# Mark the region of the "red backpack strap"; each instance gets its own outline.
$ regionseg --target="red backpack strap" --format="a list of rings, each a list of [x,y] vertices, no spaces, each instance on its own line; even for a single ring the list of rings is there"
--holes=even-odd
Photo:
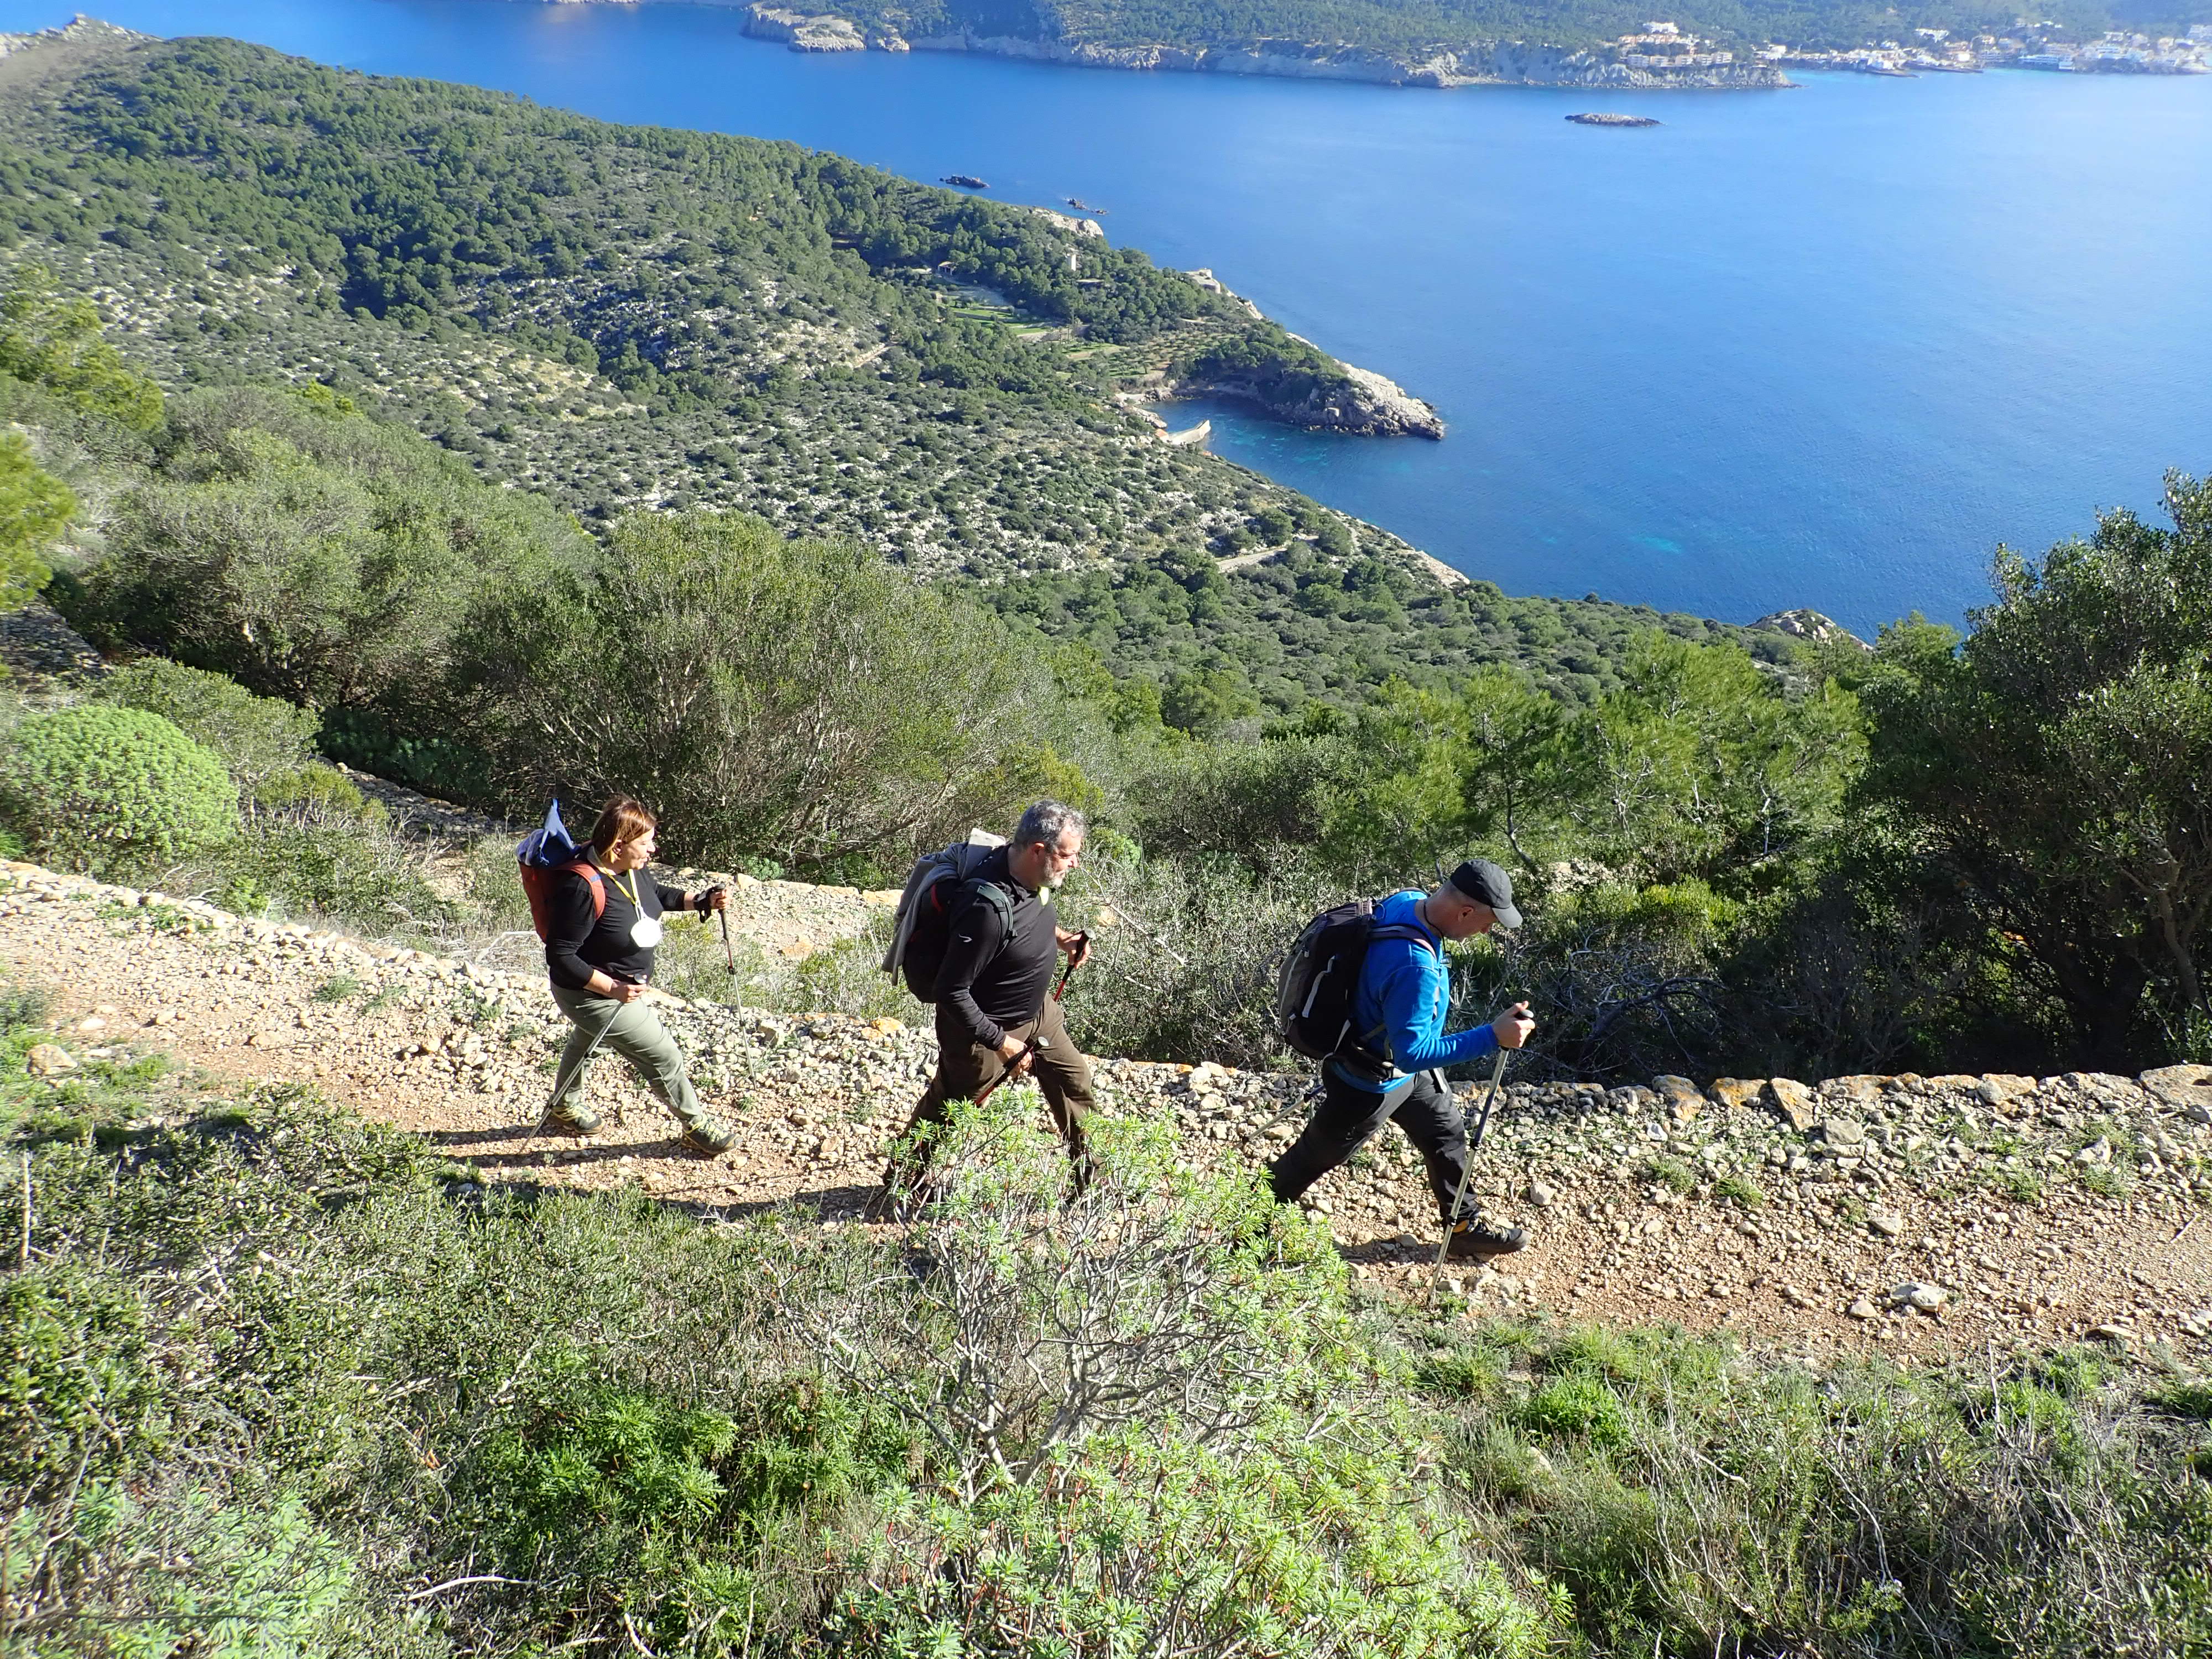
[[[561,867],[580,877],[588,884],[592,898],[594,922],[603,917],[607,905],[607,899],[604,881],[596,866],[588,860],[580,860]]]

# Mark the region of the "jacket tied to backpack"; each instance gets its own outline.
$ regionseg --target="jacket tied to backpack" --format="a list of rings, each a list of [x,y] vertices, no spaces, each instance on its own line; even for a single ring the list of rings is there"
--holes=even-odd
[[[543,825],[526,837],[516,848],[520,881],[529,903],[533,927],[541,942],[550,939],[550,905],[556,874],[566,872],[584,879],[592,895],[594,921],[605,915],[607,901],[602,874],[586,847],[574,842],[564,826],[556,799],[551,803]]]
[[[994,908],[1004,936],[1012,933],[1013,897],[995,883],[980,878],[978,872],[993,853],[1006,845],[1005,838],[975,828],[965,840],[918,858],[911,869],[896,910],[892,936],[881,965],[887,975],[902,975],[912,994],[927,1005],[939,1001],[938,977],[950,942],[950,921],[967,892],[972,892]]]

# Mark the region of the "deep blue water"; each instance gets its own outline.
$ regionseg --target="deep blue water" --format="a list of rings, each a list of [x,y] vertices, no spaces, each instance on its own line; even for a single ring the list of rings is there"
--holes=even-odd
[[[608,118],[791,138],[920,177],[979,173],[1002,199],[1103,204],[1110,235],[1179,266],[1209,266],[1294,330],[1435,401],[1452,427],[1444,443],[1321,437],[1210,406],[1218,452],[1380,524],[1508,591],[1605,596],[1736,619],[1808,604],[1864,630],[1912,608],[1953,619],[1985,594],[1987,554],[2000,539],[2033,550],[2088,527],[2100,505],[2155,511],[2164,469],[2212,470],[2212,81],[2005,74],[1897,81],[1826,76],[1790,92],[1610,95],[1480,88],[1450,94],[1230,77],[1078,70],[945,54],[804,56],[740,37],[735,12],[696,6],[560,6],[489,0],[102,0],[100,15],[159,34],[229,33],[361,70],[470,81]],[[1584,130],[1561,118],[1593,106],[1658,116],[1657,130]],[[0,29],[64,21],[64,7],[0,0]]]

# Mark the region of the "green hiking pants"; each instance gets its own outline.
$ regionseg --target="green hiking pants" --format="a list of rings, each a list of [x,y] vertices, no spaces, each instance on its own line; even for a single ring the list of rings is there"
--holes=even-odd
[[[1018,1041],[1038,1040],[1030,1072],[1043,1096],[1055,1126],[1067,1146],[1079,1186],[1090,1172],[1085,1127],[1096,1104],[1090,1063],[1068,1035],[1060,1003],[1048,998],[1036,1019],[1005,1028]],[[974,1042],[949,1009],[940,1005],[935,1023],[940,1051],[939,1067],[900,1137],[902,1140],[919,1127],[945,1125],[952,1100],[970,1100],[1004,1077],[1008,1066],[996,1049]],[[895,1158],[884,1178],[888,1187],[920,1176],[929,1159],[927,1142],[912,1152]]]
[[[708,1120],[690,1081],[683,1053],[643,1000],[627,1003],[556,985],[550,988],[556,1003],[575,1028],[564,1049],[553,1093],[547,1105],[547,1116],[561,1115],[578,1096],[587,1060],[596,1046],[611,1049],[625,1058],[653,1092],[687,1128]]]

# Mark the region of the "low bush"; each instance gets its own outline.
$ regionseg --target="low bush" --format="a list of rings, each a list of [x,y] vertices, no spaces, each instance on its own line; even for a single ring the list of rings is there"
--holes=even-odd
[[[185,855],[220,843],[235,832],[238,818],[237,791],[221,758],[160,716],[130,708],[86,705],[27,716],[17,725],[0,759],[0,808],[40,857],[107,872]]]
[[[282,811],[258,813],[229,842],[179,866],[173,880],[179,889],[208,892],[233,910],[337,924],[373,938],[403,938],[427,945],[455,943],[465,921],[461,908],[431,884],[428,874],[429,850],[394,834],[377,814],[352,817],[340,810],[326,812],[295,803]],[[338,784],[357,795],[340,775]]]
[[[117,501],[104,554],[56,593],[58,605],[87,637],[106,645],[130,645],[234,677],[252,691],[319,708],[367,709],[407,702],[439,683],[483,603],[544,582],[589,554],[582,532],[538,497],[481,483],[462,462],[411,432],[372,420],[324,386],[311,386],[283,391],[240,387],[201,390],[173,401],[156,439],[153,474]]]
[[[2195,1653],[2212,1637],[2212,1486],[2200,1476],[2203,1379],[2070,1351],[1908,1372],[1872,1361],[1816,1371],[1680,1333],[1477,1322],[1362,1300],[1322,1232],[1236,1182],[1190,1173],[1158,1125],[1102,1122],[1094,1179],[1078,1196],[1028,1091],[1009,1091],[942,1137],[938,1198],[901,1229],[702,1222],[631,1193],[486,1192],[409,1139],[279,1089],[238,1098],[186,1077],[130,1089],[124,1063],[86,1063],[122,1146],[37,1127],[82,1074],[42,1080],[9,1060],[42,1031],[36,1004],[0,997],[0,1118],[34,1186],[29,1266],[0,1288],[0,1432],[12,1638],[29,1654],[537,1656],[561,1650],[751,1659],[1091,1659],[1152,1651],[1207,1659],[1461,1659],[1470,1654],[1929,1659],[1969,1652],[2059,1659]],[[0,1237],[21,1237],[21,1187],[0,1182]]]
[[[1070,1026],[1088,1051],[1195,1063],[1205,1059],[1251,1070],[1282,1066],[1290,1060],[1273,1031],[1273,1005],[1281,957],[1313,915],[1352,896],[1330,878],[1304,866],[1261,876],[1226,858],[1154,859],[1108,854],[1085,866],[1064,902],[1071,925],[1087,926],[1094,943],[1092,961],[1072,980],[1066,997]]]
[[[311,760],[319,720],[313,713],[278,699],[256,696],[227,676],[149,656],[114,670],[100,683],[101,700],[161,716],[196,741],[220,754],[249,802],[274,780],[297,771]]]
[[[22,433],[0,430],[0,609],[17,609],[30,600],[52,574],[41,555],[78,510],[76,497],[65,483],[42,468]]]

